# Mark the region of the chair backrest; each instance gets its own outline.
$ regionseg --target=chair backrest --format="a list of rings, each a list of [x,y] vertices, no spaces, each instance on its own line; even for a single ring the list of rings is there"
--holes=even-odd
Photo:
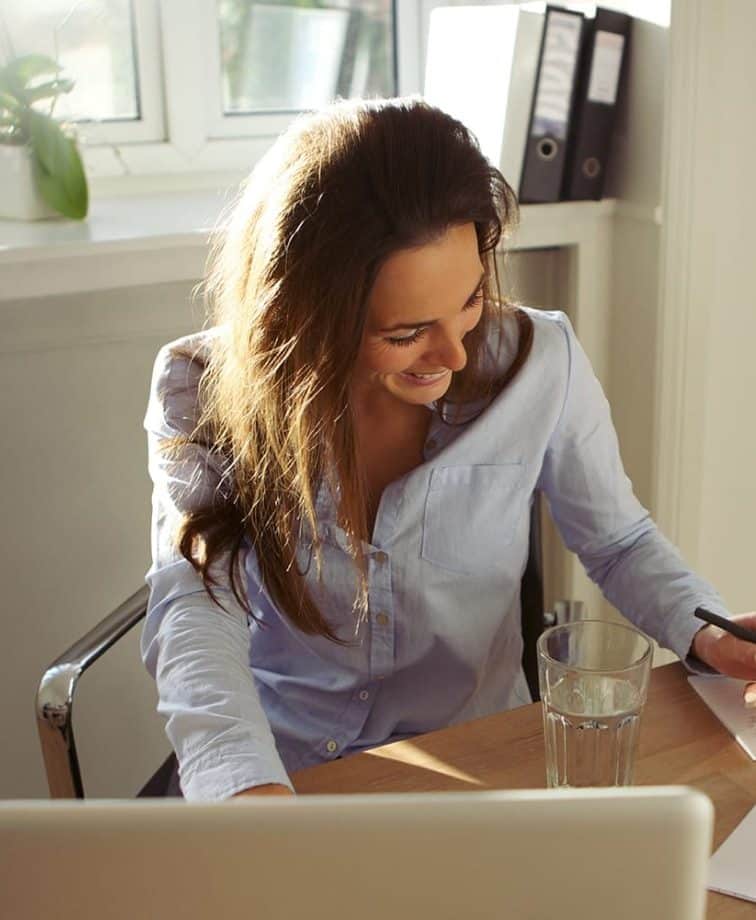
[[[84,792],[74,735],[72,713],[75,694],[79,679],[86,670],[145,616],[149,594],[148,586],[144,585],[55,660],[44,672],[37,692],[36,703],[37,724],[51,798],[84,798]]]
[[[51,798],[84,798],[84,789],[73,729],[72,710],[76,688],[81,675],[110,648],[145,617],[150,589],[144,585],[60,656],[45,670],[38,689],[36,702],[37,724]],[[539,700],[536,652],[536,640],[545,627],[539,494],[535,492],[531,507],[529,559],[521,582],[521,621],[524,644],[522,660],[523,668],[533,700]],[[166,795],[175,783],[175,757],[171,754],[138,794],[149,796]]]
[[[537,662],[537,640],[546,625],[544,597],[541,509],[540,493],[536,491],[533,495],[531,507],[529,549],[528,561],[521,582],[521,626],[523,638],[522,665],[533,701],[540,701]]]

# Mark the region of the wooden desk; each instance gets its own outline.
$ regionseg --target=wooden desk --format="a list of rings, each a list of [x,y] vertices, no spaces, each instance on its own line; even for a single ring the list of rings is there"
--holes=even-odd
[[[544,748],[540,702],[384,746],[291,774],[297,793],[355,793],[534,788],[545,787]],[[647,706],[642,720],[635,778],[637,785],[688,784],[709,795],[715,806],[714,848],[718,847],[756,802],[756,767],[687,683],[685,667],[677,663],[653,669]],[[709,892],[707,918],[711,920],[756,920],[756,904]]]

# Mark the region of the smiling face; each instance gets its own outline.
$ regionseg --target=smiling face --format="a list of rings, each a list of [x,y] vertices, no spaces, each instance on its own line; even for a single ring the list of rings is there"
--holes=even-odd
[[[400,250],[388,258],[379,271],[369,297],[367,322],[352,382],[352,400],[371,414],[397,410],[397,404],[421,406],[439,398],[449,389],[453,373],[464,369],[467,358],[462,338],[479,323],[482,311],[484,270],[480,258],[475,226],[472,222],[452,227],[439,240],[411,249]]]

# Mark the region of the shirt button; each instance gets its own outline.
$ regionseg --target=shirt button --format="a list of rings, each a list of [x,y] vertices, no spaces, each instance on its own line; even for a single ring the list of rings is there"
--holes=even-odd
[[[329,753],[333,753],[336,751],[338,746],[335,740],[331,739],[326,743],[326,748]]]
[[[389,616],[384,612],[382,611],[377,614],[375,618],[377,623],[382,626],[388,625],[389,620]]]
[[[365,690],[364,690],[359,693],[359,696],[360,700],[367,700],[369,696],[369,692]]]
[[[388,561],[388,556],[384,551],[380,551],[375,554],[375,558],[376,562],[382,565]]]

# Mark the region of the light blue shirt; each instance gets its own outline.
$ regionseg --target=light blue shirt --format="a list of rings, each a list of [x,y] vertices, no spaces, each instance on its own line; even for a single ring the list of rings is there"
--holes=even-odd
[[[729,617],[715,589],[691,572],[635,497],[622,466],[607,401],[565,314],[529,310],[535,329],[531,355],[513,382],[474,419],[482,404],[470,405],[466,424],[449,426],[434,407],[422,464],[388,486],[381,497],[369,554],[369,617],[356,628],[352,606],[357,583],[344,532],[337,526],[334,502],[326,489],[319,490],[317,509],[323,554],[322,581],[313,562],[306,579],[312,596],[340,637],[354,642],[348,649],[298,631],[271,601],[262,584],[255,552],[246,544],[244,569],[249,602],[264,626],[248,619],[227,587],[220,589],[228,614],[213,605],[194,570],[172,547],[171,532],[182,512],[208,502],[223,470],[217,457],[200,446],[189,448],[180,460],[165,461],[156,450],[161,439],[193,430],[201,364],[173,353],[178,344],[202,355],[216,331],[209,330],[164,346],[157,357],[146,418],[153,483],[152,565],[146,577],[152,591],[141,644],[144,663],[157,680],[160,712],[167,717],[166,731],[178,757],[182,790],[187,799],[222,799],[250,786],[273,782],[291,786],[290,772],[381,744],[516,707],[532,701],[523,671],[519,590],[528,552],[530,509],[534,490],[541,490],[564,540],[611,603],[642,630],[685,660],[699,623],[692,615],[699,604]],[[504,367],[514,354],[514,323],[505,329]],[[213,570],[227,586],[223,560]]]

